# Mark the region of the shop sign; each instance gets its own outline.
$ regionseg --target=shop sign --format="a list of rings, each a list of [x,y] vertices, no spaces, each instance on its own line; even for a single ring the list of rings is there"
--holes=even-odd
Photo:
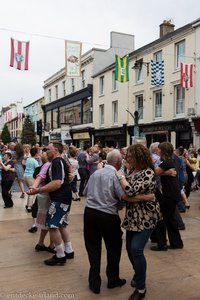
[[[61,140],[61,134],[62,133],[54,132],[50,134],[50,140]]]
[[[71,140],[71,136],[69,131],[61,131],[61,137],[62,141],[69,140]]]
[[[90,139],[89,133],[87,132],[83,132],[81,133],[74,133],[73,136],[74,141],[75,140],[86,139]]]

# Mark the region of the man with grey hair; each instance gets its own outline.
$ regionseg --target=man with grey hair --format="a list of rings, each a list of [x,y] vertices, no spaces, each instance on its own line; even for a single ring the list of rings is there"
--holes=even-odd
[[[89,277],[89,288],[96,294],[100,293],[101,279],[100,273],[102,238],[104,239],[107,253],[107,262],[106,273],[108,280],[107,288],[113,288],[123,286],[126,282],[126,280],[119,277],[119,265],[121,256],[122,242],[122,238],[121,221],[118,212],[119,205],[124,192],[120,184],[120,179],[116,174],[116,170],[119,170],[121,166],[122,160],[121,153],[117,150],[113,150],[107,154],[107,163],[104,168],[98,170],[91,175],[84,192],[87,199],[84,215],[84,234],[85,246],[87,251],[90,264]]]

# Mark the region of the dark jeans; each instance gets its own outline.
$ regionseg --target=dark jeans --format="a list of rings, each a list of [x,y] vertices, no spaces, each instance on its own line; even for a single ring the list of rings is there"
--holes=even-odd
[[[36,197],[34,202],[32,206],[32,218],[34,218],[32,219],[37,218],[38,206],[38,202],[37,197]]]
[[[145,289],[146,275],[146,270],[147,266],[146,259],[144,255],[144,248],[150,236],[151,236],[152,230],[143,230],[145,231],[138,232],[130,231],[126,231],[126,247],[129,259],[133,267],[134,273],[135,271],[134,277],[133,277],[136,284],[136,288],[139,289]]]
[[[78,171],[80,176],[80,180],[79,195],[82,196],[83,196],[83,191],[86,185],[90,175],[89,171],[85,168],[79,168]]]
[[[13,180],[11,181],[4,181],[2,178],[2,184],[1,182],[2,188],[2,197],[6,207],[11,207],[13,206],[13,202],[11,197],[10,190],[12,186],[13,182]]]
[[[106,248],[107,254],[107,261],[106,274],[108,278],[108,283],[112,284],[119,279],[119,265],[121,256],[122,242],[122,232],[120,224],[121,223],[120,219],[118,215],[114,215],[102,212],[98,210],[92,209],[86,207],[84,214],[84,234],[85,246],[87,251],[90,264],[89,277],[89,285],[95,288],[100,288],[101,284],[101,278],[100,273],[101,261],[102,239],[104,240]]]
[[[77,177],[76,175],[71,183],[70,183],[73,194],[74,193],[78,192],[77,191]]]
[[[178,223],[176,217],[175,217],[177,213],[176,209],[176,203],[168,203],[168,205],[164,203],[161,203],[161,209],[163,216],[163,220],[158,222],[156,228],[156,234],[159,248],[160,247],[162,247],[166,245],[166,230],[167,230],[170,246],[174,248],[182,246],[183,244],[178,227]]]

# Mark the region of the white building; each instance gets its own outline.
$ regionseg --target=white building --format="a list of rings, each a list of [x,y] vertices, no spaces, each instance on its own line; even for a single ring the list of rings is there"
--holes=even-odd
[[[160,26],[160,37],[156,40],[130,53],[129,74],[130,79],[128,83],[114,83],[115,63],[94,75],[93,84],[93,110],[94,142],[100,142],[104,145],[113,146],[123,146],[131,144],[134,130],[134,119],[132,116],[135,111],[139,112],[139,127],[140,135],[145,136],[148,146],[154,141],[171,141],[175,147],[180,146],[188,147],[192,142],[198,148],[200,144],[199,136],[200,130],[200,84],[199,86],[200,78],[200,19],[199,19],[174,31],[174,25],[169,21],[164,21]],[[180,61],[189,64],[193,64],[194,69],[193,76],[194,87],[187,89],[180,86]],[[151,84],[151,60],[158,62],[164,61],[164,85],[156,86]]]
[[[45,141],[56,139],[69,144],[73,141],[76,146],[81,147],[88,142],[93,143],[93,86],[92,88],[93,78],[92,76],[112,63],[115,58],[115,54],[124,55],[133,50],[134,48],[134,36],[115,32],[111,32],[111,44],[109,49],[107,50],[98,49],[94,48],[82,55],[81,62],[81,78],[66,78],[64,68],[59,71],[49,78],[44,83],[44,94],[45,100],[44,113]]]

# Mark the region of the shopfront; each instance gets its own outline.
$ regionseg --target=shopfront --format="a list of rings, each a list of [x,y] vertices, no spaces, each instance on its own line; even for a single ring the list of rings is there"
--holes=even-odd
[[[104,147],[118,147],[125,146],[127,145],[126,136],[126,124],[124,124],[123,127],[114,128],[104,129],[95,130],[94,135],[94,141],[95,145],[96,143],[100,144]]]
[[[83,130],[85,131],[79,131],[74,129],[70,130],[70,133],[72,140],[73,145],[77,147],[78,148],[83,148],[84,145],[88,144],[92,145],[92,138],[91,134],[92,128],[87,128]]]
[[[161,142],[168,141],[172,143],[176,148],[180,146],[182,146],[186,148],[188,148],[191,143],[193,143],[192,130],[190,123],[188,120],[177,120],[177,121],[158,123],[152,124],[139,125],[140,129],[140,133],[141,131],[146,138],[148,148],[152,142]]]

